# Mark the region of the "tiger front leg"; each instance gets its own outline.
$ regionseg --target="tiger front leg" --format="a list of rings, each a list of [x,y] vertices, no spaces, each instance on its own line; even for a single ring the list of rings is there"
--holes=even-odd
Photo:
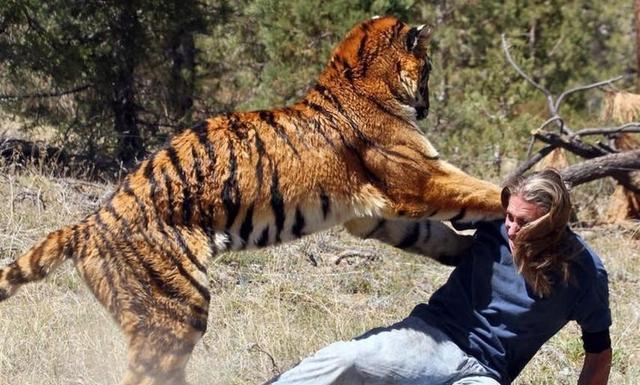
[[[465,256],[472,243],[473,236],[459,233],[443,223],[435,220],[412,220],[402,219],[392,220],[368,217],[355,219],[347,222],[343,225],[351,235],[365,239],[375,239],[392,246],[419,255],[426,256],[446,265],[455,266]]]
[[[501,189],[497,186],[460,173],[417,175],[413,186],[408,188],[388,189],[387,194],[393,208],[392,217],[404,217],[414,219],[431,219],[455,221],[491,220],[504,218],[504,213],[500,198]]]
[[[409,216],[415,218],[425,218],[424,208],[427,207],[426,217],[432,219],[459,221],[489,220],[500,219],[504,218],[504,209],[501,202],[501,188],[496,185],[471,176],[443,161],[439,161],[434,172],[428,173],[416,178],[424,183],[415,185],[421,189],[414,192],[418,198],[416,203],[410,202],[396,202],[400,210],[404,209],[410,212]]]
[[[388,219],[405,218],[416,220],[430,219],[460,221],[486,220],[501,219],[504,215],[501,199],[501,188],[494,184],[473,177],[446,162],[439,159],[431,159],[413,151],[411,158],[392,156],[379,151],[372,150],[367,152],[365,159],[368,168],[380,180],[379,185],[389,204],[383,215]]]

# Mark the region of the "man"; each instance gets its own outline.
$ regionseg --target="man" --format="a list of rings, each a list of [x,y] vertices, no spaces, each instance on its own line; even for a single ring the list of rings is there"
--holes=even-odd
[[[608,301],[607,274],[598,256],[567,227],[571,206],[568,193],[559,174],[552,169],[509,181],[501,194],[506,213],[505,222],[479,223],[469,255],[462,256],[446,284],[434,293],[428,304],[419,304],[407,319],[389,327],[374,329],[353,340],[329,345],[270,383],[279,385],[302,384],[353,384],[494,385],[511,383],[542,345],[572,319],[577,321],[582,330],[583,345],[586,352],[583,368],[578,381],[578,385],[600,385],[607,384],[612,354],[609,333],[611,319]]]

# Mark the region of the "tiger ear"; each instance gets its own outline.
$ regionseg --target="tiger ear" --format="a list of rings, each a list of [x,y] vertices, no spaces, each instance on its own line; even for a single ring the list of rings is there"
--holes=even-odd
[[[434,30],[431,26],[425,25],[420,25],[422,26],[412,28],[407,37],[407,41],[411,35],[413,35],[412,43],[408,48],[417,56],[422,57],[426,56],[427,50]],[[413,34],[411,31],[414,31]]]

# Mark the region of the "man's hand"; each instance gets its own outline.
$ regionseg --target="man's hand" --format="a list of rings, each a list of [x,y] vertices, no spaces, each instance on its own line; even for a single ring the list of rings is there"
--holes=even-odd
[[[609,348],[599,353],[586,353],[582,370],[578,381],[578,385],[607,385],[612,359],[612,349]]]

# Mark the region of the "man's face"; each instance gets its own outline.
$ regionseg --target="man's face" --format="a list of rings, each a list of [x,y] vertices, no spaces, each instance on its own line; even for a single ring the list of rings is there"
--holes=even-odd
[[[539,218],[545,214],[545,210],[535,204],[526,201],[516,194],[510,197],[506,212],[505,225],[509,241],[509,245],[512,251],[514,248],[514,241],[519,231],[527,224]]]

